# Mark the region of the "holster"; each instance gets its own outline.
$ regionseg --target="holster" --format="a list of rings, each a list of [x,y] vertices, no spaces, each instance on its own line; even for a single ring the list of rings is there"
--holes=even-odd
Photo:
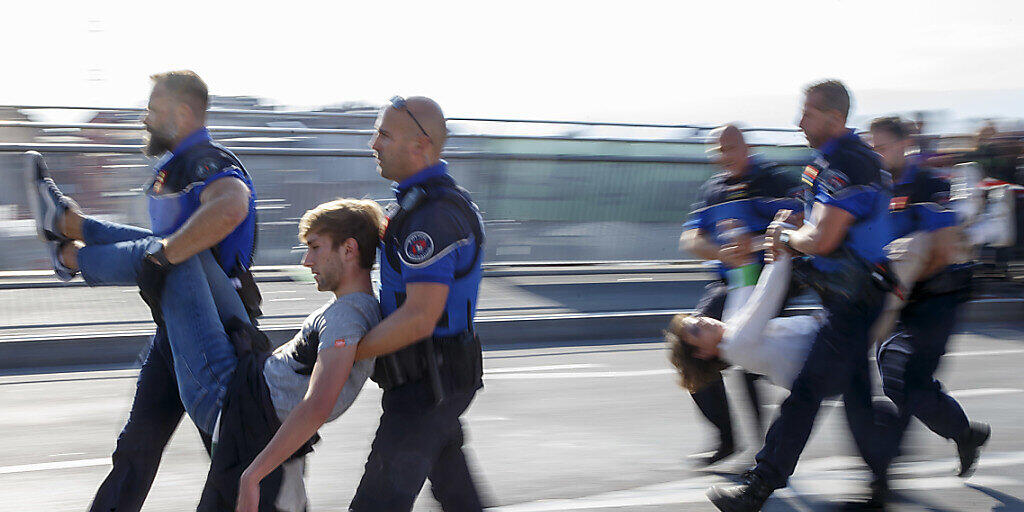
[[[423,380],[430,386],[436,405],[443,402],[450,393],[469,391],[482,387],[482,348],[478,337],[468,330],[455,336],[426,338],[396,352],[377,358],[371,379],[386,391],[406,384]]]
[[[973,274],[973,266],[965,266],[960,268],[949,269],[916,284],[910,296],[910,300],[921,300],[937,296],[956,293],[961,295],[961,300],[967,300],[970,294]]]
[[[848,248],[843,248],[828,256],[838,264],[838,269],[826,272],[813,266],[807,257],[794,259],[793,272],[801,282],[815,290],[825,302],[843,302],[854,303],[865,297],[874,296],[877,290],[887,293],[893,293],[901,297],[903,293],[893,272],[888,263],[871,264],[854,254]]]

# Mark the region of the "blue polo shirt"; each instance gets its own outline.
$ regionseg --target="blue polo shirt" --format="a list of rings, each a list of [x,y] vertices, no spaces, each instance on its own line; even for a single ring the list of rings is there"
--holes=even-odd
[[[803,206],[799,196],[801,189],[799,181],[777,166],[752,156],[745,174],[737,177],[727,172],[715,174],[702,185],[697,201],[683,226],[684,231],[699,229],[721,246],[726,243],[718,227],[719,220],[737,219],[751,234],[763,234],[778,212],[785,209],[798,210]],[[719,272],[724,272],[726,266],[719,264]]]
[[[166,237],[178,230],[201,207],[201,194],[210,183],[225,177],[234,177],[246,184],[250,191],[248,214],[241,224],[213,248],[218,261],[229,277],[237,275],[251,266],[255,248],[256,216],[256,195],[252,180],[236,156],[224,147],[212,142],[209,133],[204,127],[184,138],[174,149],[163,156],[154,166],[154,174],[145,187],[152,230],[156,236]]]
[[[890,203],[890,213],[893,224],[893,239],[906,236],[911,233],[921,231],[929,232],[956,225],[956,212],[950,208],[950,183],[932,169],[910,162],[905,167],[894,185],[893,197]]]
[[[889,208],[891,197],[891,177],[883,171],[877,154],[851,129],[841,136],[834,138],[821,147],[817,156],[805,169],[802,178],[805,185],[805,222],[810,219],[810,213],[815,203],[842,209],[851,214],[855,219],[841,245],[869,263],[880,263],[887,260],[884,247],[893,240]],[[809,261],[818,269],[826,272],[836,270],[839,266],[834,257],[826,256],[812,256]]]
[[[474,225],[483,236],[483,223],[479,211],[465,190],[458,187],[448,172],[446,162],[442,162],[424,169],[396,185],[394,189],[399,205],[414,188],[425,191],[426,197],[421,205],[412,210],[399,226],[391,226],[382,242],[380,303],[383,315],[390,315],[405,301],[407,284],[425,282],[445,284],[449,289],[444,311],[433,333],[435,337],[453,336],[469,329],[475,312],[482,275],[482,240],[476,240]],[[454,201],[462,201],[461,206]]]

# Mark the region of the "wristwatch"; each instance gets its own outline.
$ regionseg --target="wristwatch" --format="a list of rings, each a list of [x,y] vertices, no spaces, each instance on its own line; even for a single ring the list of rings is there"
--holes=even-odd
[[[145,258],[160,268],[168,268],[172,266],[165,254],[165,244],[160,240],[153,240],[147,247],[145,254]]]
[[[778,239],[781,244],[792,251],[796,252],[790,244],[790,233],[784,230],[779,233]]]

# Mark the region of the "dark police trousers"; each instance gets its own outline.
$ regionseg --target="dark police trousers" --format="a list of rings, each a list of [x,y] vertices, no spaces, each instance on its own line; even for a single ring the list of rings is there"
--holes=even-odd
[[[957,309],[964,299],[964,295],[959,293],[947,293],[927,298],[908,302],[900,314],[900,325],[896,334],[879,347],[877,359],[884,392],[896,405],[900,413],[895,428],[887,429],[886,434],[889,444],[889,454],[890,460],[898,455],[898,447],[911,417],[917,417],[927,427],[941,437],[955,440],[967,430],[969,424],[967,416],[957,401],[944,391],[940,382],[934,379],[934,374],[943,355],[956,321]]]
[[[464,433],[459,417],[468,408],[477,390],[449,392],[444,401],[435,405],[432,390],[427,379],[419,379],[383,392],[383,411],[363,476],[349,510],[361,512],[386,512],[410,510],[426,478],[430,480],[432,493],[445,512],[482,511],[482,506],[463,451]]]
[[[137,387],[128,421],[118,437],[116,447],[112,457],[113,467],[101,485],[90,507],[90,512],[135,512],[140,510],[153,483],[164,449],[184,414],[173,366],[170,345],[164,328],[160,326],[152,340],[137,380]],[[199,431],[208,454],[210,450],[210,437]]]
[[[732,420],[725,385],[724,379],[719,379],[690,395],[700,411],[709,422],[718,430],[720,441],[724,443],[735,444]],[[699,301],[695,309],[698,314],[718,320],[722,320],[727,292],[727,285],[721,280],[709,283],[705,288],[705,292]],[[762,432],[762,417],[760,407],[761,400],[755,383],[761,376],[756,374],[743,371],[744,382],[754,421],[757,425],[758,435]]]
[[[765,445],[755,458],[757,465],[755,470],[773,488],[784,487],[792,474],[810,434],[822,401],[829,396],[842,395],[846,414],[855,442],[862,456],[874,474],[884,474],[887,465],[884,448],[877,442],[879,430],[872,405],[868,352],[870,341],[870,328],[881,312],[885,292],[876,286],[868,285],[862,287],[853,300],[830,299],[822,298],[826,319],[816,336],[803,367],[793,383],[789,396],[781,405],[779,415],[768,430]]]

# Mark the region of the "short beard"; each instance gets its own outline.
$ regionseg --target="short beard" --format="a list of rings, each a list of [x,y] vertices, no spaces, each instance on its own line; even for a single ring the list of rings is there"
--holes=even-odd
[[[166,152],[173,150],[173,141],[163,135],[149,131],[147,131],[145,139],[146,144],[143,149],[143,153],[147,156],[154,157],[161,155]]]

